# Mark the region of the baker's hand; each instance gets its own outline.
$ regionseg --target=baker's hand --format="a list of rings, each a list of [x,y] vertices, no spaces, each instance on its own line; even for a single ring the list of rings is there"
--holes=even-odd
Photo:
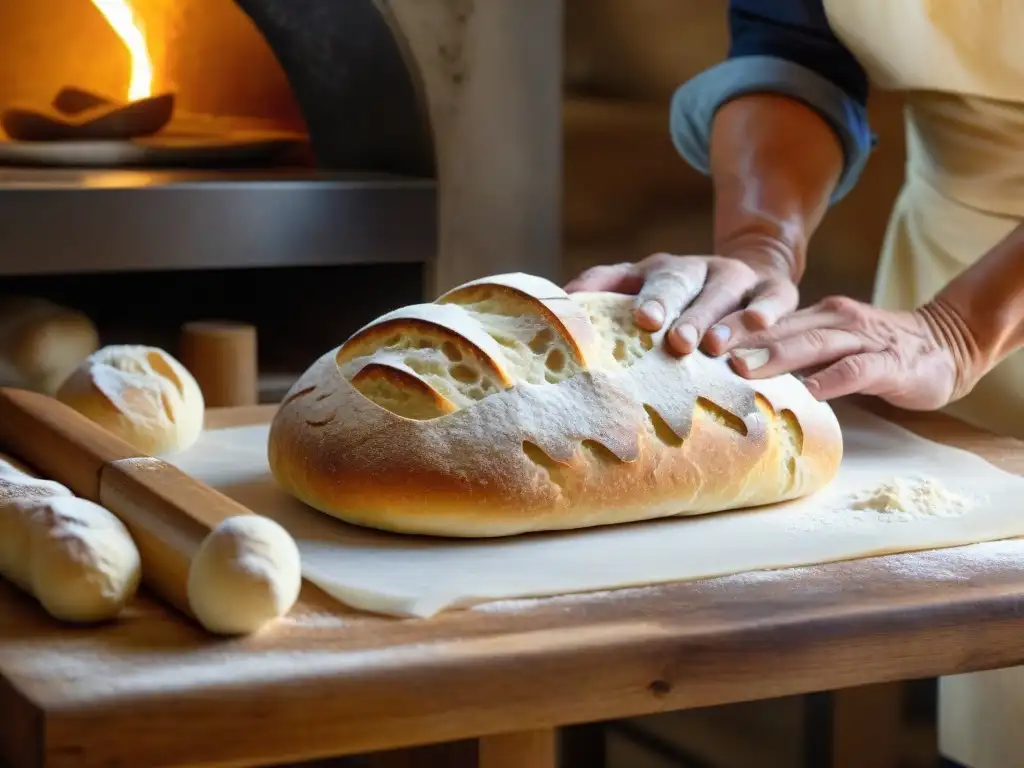
[[[856,393],[878,396],[901,408],[933,411],[966,394],[977,380],[971,371],[971,355],[947,309],[934,303],[913,311],[887,311],[844,297],[833,297],[783,318],[774,327],[745,339],[743,347],[734,349],[729,357],[736,372],[754,380],[787,373],[810,372],[803,382],[819,401]]]
[[[567,291],[608,291],[637,295],[636,318],[638,325],[652,332],[660,329],[667,323],[672,325],[666,336],[667,347],[678,354],[688,354],[699,346],[712,355],[720,355],[744,342],[750,334],[768,328],[798,305],[798,291],[787,269],[769,260],[760,261],[718,256],[682,256],[658,253],[637,262],[595,267],[584,272],[565,287]]]

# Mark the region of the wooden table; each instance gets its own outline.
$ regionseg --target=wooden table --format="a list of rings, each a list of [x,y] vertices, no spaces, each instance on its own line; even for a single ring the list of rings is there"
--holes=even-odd
[[[1024,559],[1024,541],[983,546],[581,596],[515,602],[444,614],[431,620],[403,620],[358,614],[308,589],[292,616],[267,633],[242,640],[214,640],[150,599],[140,598],[122,622],[101,628],[71,629],[57,625],[13,588],[0,588],[0,755],[15,766],[157,766],[265,764],[480,737],[480,764],[489,768],[542,768],[553,765],[553,726],[1013,665],[1024,662]],[[898,419],[924,436],[976,451],[1006,469],[1024,471],[1022,443],[987,435],[935,414]],[[253,423],[269,413],[258,407],[210,412],[216,426]]]

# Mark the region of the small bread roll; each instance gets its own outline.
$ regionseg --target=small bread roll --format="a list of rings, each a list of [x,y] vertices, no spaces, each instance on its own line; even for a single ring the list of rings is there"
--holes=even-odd
[[[79,363],[99,348],[99,336],[94,324],[83,314],[42,299],[23,297],[2,297],[0,301],[0,385],[24,388],[52,395]]]
[[[108,510],[90,501],[73,496],[67,488],[55,482],[33,478],[8,462],[0,460],[0,574],[37,599],[46,611],[56,619],[76,623],[90,623],[115,618],[136,592],[141,578],[141,561],[139,553],[125,526]]]
[[[284,528],[271,519],[256,515],[239,515],[223,521],[204,541],[190,565],[188,585],[189,604],[195,617],[209,632],[226,635],[251,634],[272,621],[287,614],[298,599],[302,579],[300,555],[294,540]]]
[[[169,454],[185,450],[196,442],[202,432],[205,406],[201,391],[194,377],[174,358],[159,348],[131,345],[103,347],[81,363],[57,392],[56,398],[148,455]]]

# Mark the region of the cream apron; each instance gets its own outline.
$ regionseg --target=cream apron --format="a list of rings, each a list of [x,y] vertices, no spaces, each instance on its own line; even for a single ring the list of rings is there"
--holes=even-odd
[[[861,61],[874,86],[906,93],[907,177],[890,222],[876,279],[874,302],[882,306],[909,310],[925,301],[1024,220],[1024,0],[824,0],[833,31]],[[944,756],[971,768],[1019,768],[1024,765],[1024,667],[945,678],[940,681],[940,747]],[[1016,353],[990,372],[967,398],[947,408],[953,415],[992,431],[1024,438],[1024,353]]]

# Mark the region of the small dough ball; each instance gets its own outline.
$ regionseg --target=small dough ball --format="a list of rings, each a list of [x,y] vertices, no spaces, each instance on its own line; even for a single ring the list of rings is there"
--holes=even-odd
[[[0,512],[20,534],[24,547],[14,568],[5,574],[33,595],[50,615],[60,620],[77,623],[91,623],[115,618],[137,591],[141,578],[141,556],[124,524],[108,510],[88,500],[72,496],[53,496],[45,499],[29,499],[12,502]]]
[[[205,405],[198,383],[180,362],[161,349],[133,344],[103,347],[81,363],[57,392],[58,399],[147,455],[155,456],[180,452],[192,446],[202,433]]]
[[[193,614],[208,631],[217,634],[233,635],[253,633],[269,622],[287,614],[298,599],[301,586],[301,567],[299,550],[292,536],[275,521],[259,515],[239,515],[223,521],[204,541],[191,563],[188,582],[188,597]]]

